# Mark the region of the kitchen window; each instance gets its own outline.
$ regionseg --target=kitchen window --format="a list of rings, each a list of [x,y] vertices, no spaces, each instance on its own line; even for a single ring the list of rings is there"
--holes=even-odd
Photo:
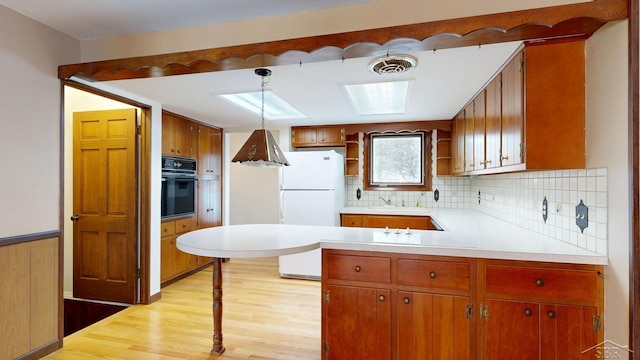
[[[364,145],[365,164],[364,181],[365,189],[426,191],[431,190],[431,149],[430,132],[423,131],[415,132],[365,134]]]

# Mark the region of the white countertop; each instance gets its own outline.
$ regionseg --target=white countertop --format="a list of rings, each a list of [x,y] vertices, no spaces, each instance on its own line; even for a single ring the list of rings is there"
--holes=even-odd
[[[416,254],[515,260],[522,260],[607,265],[607,257],[570,244],[561,242],[472,210],[452,209],[422,209],[425,211],[411,210],[415,215],[430,215],[445,231],[411,230],[408,235],[404,229],[397,233],[391,228],[387,234],[384,229],[290,225],[278,224],[234,225],[197,230],[179,236],[177,240],[177,248],[191,254],[212,257],[230,258],[237,257],[266,257],[298,253],[320,248]],[[344,208],[342,213],[358,213],[358,208]]]

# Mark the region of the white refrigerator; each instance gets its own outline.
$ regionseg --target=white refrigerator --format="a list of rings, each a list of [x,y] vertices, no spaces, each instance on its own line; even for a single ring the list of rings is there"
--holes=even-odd
[[[291,166],[281,167],[280,180],[280,188],[281,224],[308,225],[340,226],[340,211],[345,205],[345,195],[344,156],[332,150],[330,151],[308,151],[286,152],[285,155]],[[279,257],[279,271],[282,277],[291,278],[314,279],[320,279],[321,273],[321,250],[317,249],[309,252]]]

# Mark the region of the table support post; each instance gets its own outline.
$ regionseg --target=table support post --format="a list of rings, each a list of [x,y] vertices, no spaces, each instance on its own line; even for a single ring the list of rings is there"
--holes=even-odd
[[[223,345],[222,324],[222,311],[223,307],[222,298],[223,293],[222,290],[222,258],[214,258],[213,263],[213,347],[211,351],[211,355],[221,355],[225,350]]]

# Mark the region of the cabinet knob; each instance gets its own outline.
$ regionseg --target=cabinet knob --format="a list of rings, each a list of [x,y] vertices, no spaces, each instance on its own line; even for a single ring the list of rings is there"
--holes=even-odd
[[[164,232],[168,232],[168,228],[164,228]]]
[[[351,225],[355,225],[355,220],[352,220],[351,223]]]
[[[531,316],[532,314],[532,310],[528,308],[527,307],[524,311],[524,314],[527,316]]]
[[[555,312],[553,311],[549,311],[548,314],[549,318],[554,319],[556,316]]]
[[[385,302],[385,296],[383,295],[379,295],[379,301],[383,302],[384,300]]]
[[[501,158],[499,159],[504,160],[508,160],[508,156],[501,156]]]
[[[434,279],[436,278],[436,274],[433,270],[432,273],[431,271],[429,275],[430,277],[430,278]]]
[[[404,304],[409,304],[410,302],[410,298],[406,297],[405,296],[403,300]]]
[[[186,224],[182,224],[182,227],[185,228],[188,226]]]
[[[544,285],[544,281],[542,279],[538,279],[537,281],[536,279],[536,285],[542,287]]]
[[[360,266],[356,266],[355,269],[356,272],[360,272],[361,271],[361,267]]]

